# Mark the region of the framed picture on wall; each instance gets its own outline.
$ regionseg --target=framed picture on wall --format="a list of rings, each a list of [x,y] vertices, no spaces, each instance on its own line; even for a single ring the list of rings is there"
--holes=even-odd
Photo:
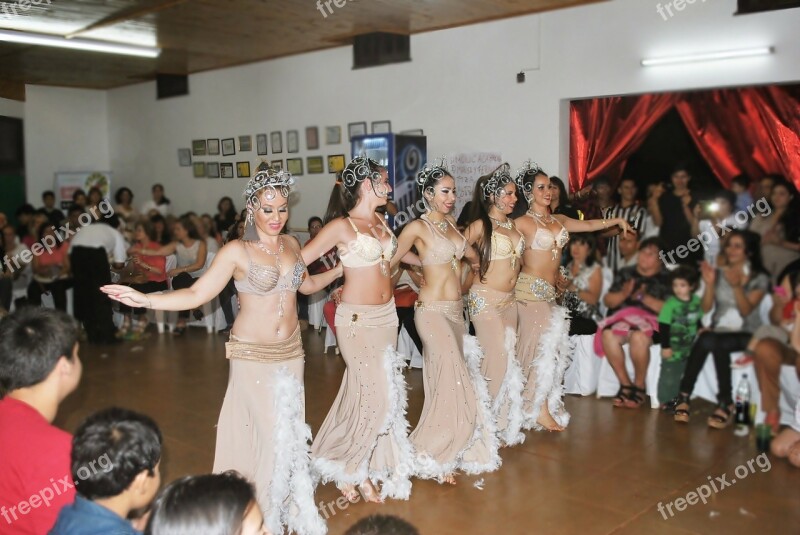
[[[341,126],[327,126],[325,131],[326,133],[326,144],[337,144],[341,143]]]
[[[372,134],[386,134],[391,133],[391,122],[387,120],[388,121],[376,121],[371,123]]]
[[[290,174],[294,175],[299,176],[303,175],[303,158],[291,158],[286,160],[286,164],[287,170]]]
[[[283,160],[271,160],[270,165],[273,169],[278,170],[282,170],[283,168]]]
[[[222,140],[222,155],[225,156],[233,155],[236,153],[235,146],[235,142],[234,138],[228,138]]]
[[[338,155],[332,155],[328,156],[328,173],[335,173],[340,171],[344,169],[345,165],[345,156],[342,154]]]
[[[205,162],[195,162],[193,165],[193,176],[196,178],[204,178],[206,175],[206,166]]]
[[[299,152],[299,132],[296,130],[287,131],[286,142],[287,140],[287,153],[295,153]],[[288,168],[288,162],[287,165]]]
[[[207,178],[220,178],[220,166],[219,162],[207,162],[206,167]]]
[[[318,127],[314,126],[310,127],[307,127],[305,132],[306,134],[306,144],[308,150],[315,150],[319,148],[319,134]]]
[[[208,155],[220,155],[220,139],[207,139],[207,149]]]
[[[191,150],[188,148],[178,149],[178,156],[179,166],[184,167],[191,166]]]
[[[240,152],[247,152],[252,150],[252,137],[249,135],[242,135],[238,137],[239,141],[239,147]]]
[[[422,129],[414,129],[412,130],[405,130],[400,132],[401,135],[409,135],[420,136],[424,135],[424,133]]]
[[[257,146],[256,149],[258,155],[266,155],[268,146],[267,141],[267,134],[256,134],[256,142]]]
[[[200,139],[198,140],[192,140],[192,154],[195,156],[199,156],[206,155],[206,139]]]
[[[272,153],[282,153],[282,135],[280,131],[277,131],[270,134],[271,147]]]
[[[322,156],[307,157],[307,168],[309,174],[317,174],[324,173],[324,161]]]
[[[367,135],[367,126],[366,122],[358,122],[354,123],[348,123],[348,130],[349,140],[352,140],[353,137],[358,136]]]
[[[237,168],[237,178],[250,178],[250,166],[249,162],[245,161],[243,162],[237,162],[236,166]]]
[[[222,178],[226,178],[230,179],[234,178],[233,164],[228,162],[220,163],[220,174]]]

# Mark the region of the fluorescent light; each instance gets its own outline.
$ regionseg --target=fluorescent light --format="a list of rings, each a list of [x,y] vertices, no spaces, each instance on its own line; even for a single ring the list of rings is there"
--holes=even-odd
[[[68,39],[57,36],[30,33],[8,30],[0,30],[0,41],[55,47],[135,56],[151,58],[157,58],[162,50],[155,47],[148,47],[82,39]]]
[[[721,60],[756,56],[769,55],[774,52],[774,47],[758,47],[754,48],[723,51],[675,56],[656,58],[650,58],[641,60],[641,66],[659,66]]]

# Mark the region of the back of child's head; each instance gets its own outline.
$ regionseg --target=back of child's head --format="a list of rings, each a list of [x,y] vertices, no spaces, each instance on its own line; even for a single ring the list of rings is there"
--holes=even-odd
[[[75,319],[61,311],[45,308],[28,306],[20,309],[0,320],[0,398],[11,391],[36,385],[47,379],[61,357],[72,359],[74,349],[79,337],[79,325]]]
[[[671,271],[669,276],[670,284],[674,283],[677,280],[682,280],[687,282],[691,289],[696,289],[699,282],[699,275],[697,270],[693,267],[689,265],[681,264]]]
[[[406,521],[398,517],[390,515],[371,515],[360,520],[346,531],[344,535],[419,535],[418,530],[412,525]]]
[[[120,408],[110,408],[98,412],[87,418],[80,426],[73,437],[72,460],[72,473],[74,481],[79,482],[75,490],[87,499],[93,500],[118,496],[128,489],[138,475],[144,471],[150,476],[156,476],[156,467],[161,459],[162,435],[156,423],[148,416]]]
[[[214,474],[184,477],[173,482],[162,490],[155,502],[144,535],[236,535],[241,533],[244,518],[251,507],[257,507],[254,486],[236,472],[227,472],[222,474]]]

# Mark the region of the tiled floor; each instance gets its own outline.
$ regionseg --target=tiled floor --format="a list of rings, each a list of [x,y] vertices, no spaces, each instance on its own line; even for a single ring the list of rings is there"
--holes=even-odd
[[[502,450],[503,465],[498,472],[478,477],[460,477],[456,487],[415,480],[410,501],[390,501],[382,505],[358,503],[341,510],[332,505],[326,509],[331,534],[338,535],[357,519],[375,512],[396,514],[411,521],[426,535],[475,534],[726,534],[800,534],[800,471],[772,458],[768,471],[757,466],[742,480],[733,471],[758,455],[752,437],[736,438],[731,431],[711,431],[703,425],[711,405],[697,405],[690,426],[680,426],[658,411],[614,409],[608,400],[570,397],[566,401],[573,418],[567,431],[561,434],[529,433],[524,445]],[[147,413],[157,420],[166,438],[162,470],[166,482],[186,474],[209,472],[212,466],[216,422],[227,381],[227,362],[224,357],[224,337],[193,328],[182,339],[153,333],[148,340],[107,348],[86,346],[80,351],[85,365],[82,386],[62,405],[56,424],[73,431],[81,419],[97,409],[115,404]],[[303,336],[307,353],[306,376],[307,417],[314,432],[319,427],[337,391],[344,367],[340,357],[321,354],[323,336],[309,331]],[[707,503],[692,505],[664,519],[656,504],[667,504],[724,474],[736,484],[712,494]],[[410,424],[417,421],[424,397],[420,370],[408,371]],[[339,495],[332,484],[317,489],[316,502],[333,504]],[[482,480],[482,491],[474,485]]]

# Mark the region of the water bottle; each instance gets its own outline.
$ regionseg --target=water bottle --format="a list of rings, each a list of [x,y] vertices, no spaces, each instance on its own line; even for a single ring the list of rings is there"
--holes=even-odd
[[[735,435],[742,436],[749,434],[749,426],[751,422],[750,413],[750,386],[747,374],[744,374],[738,384],[735,393],[735,425],[736,423]]]

